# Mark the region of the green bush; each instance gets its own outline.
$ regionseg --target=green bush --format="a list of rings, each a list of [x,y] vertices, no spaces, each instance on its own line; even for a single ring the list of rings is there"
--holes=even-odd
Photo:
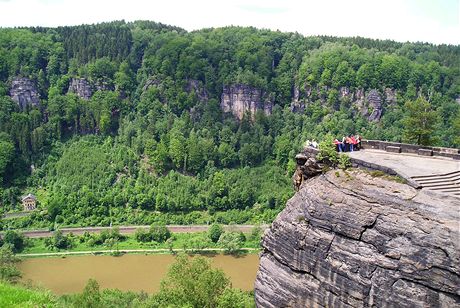
[[[217,243],[220,237],[223,232],[223,229],[221,225],[217,224],[212,224],[210,228],[209,227],[208,235],[212,242]]]
[[[136,230],[135,235],[135,239],[139,242],[157,242],[162,243],[169,239],[171,237],[171,233],[168,228],[164,225],[159,225],[153,224],[149,229],[149,230],[142,229],[140,228]]]
[[[334,142],[334,138],[330,135],[329,134],[324,137],[324,139],[319,144],[319,153],[317,156],[318,159],[325,164],[331,167],[335,167],[338,165],[339,161],[339,155],[336,149]]]

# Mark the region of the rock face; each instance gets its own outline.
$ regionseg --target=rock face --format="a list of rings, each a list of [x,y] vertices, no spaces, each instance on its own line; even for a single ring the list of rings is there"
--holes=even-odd
[[[266,115],[270,115],[272,113],[273,103],[267,100],[263,100],[263,94],[261,90],[242,84],[236,84],[238,85],[224,86],[220,104],[222,111],[231,113],[240,120],[242,119],[245,113],[249,113],[253,119],[256,112],[259,110],[263,111]]]
[[[387,88],[381,93],[378,90],[374,89],[365,90],[360,88],[352,91],[349,87],[342,87],[338,89],[339,99],[342,100],[348,100],[355,109],[362,115],[366,117],[370,121],[379,121],[382,115],[383,111],[385,105],[391,105],[397,103],[397,94],[395,90]],[[328,91],[332,89],[328,87],[316,87],[314,88],[308,87],[301,93],[297,87],[294,90],[293,100],[291,103],[291,111],[303,113],[308,104],[318,99],[323,103],[326,103]]]
[[[382,112],[382,99],[380,95],[377,90],[374,89],[370,91],[369,92],[366,97],[368,104],[365,108],[364,115],[367,116],[368,120],[371,121],[377,121],[381,118]]]
[[[17,78],[13,79],[10,90],[10,95],[13,100],[19,105],[21,109],[25,109],[27,105],[28,106],[36,106],[40,104],[40,99],[38,91],[36,85],[33,81],[28,78],[22,77]]]
[[[299,191],[287,202],[287,206],[265,233],[262,242],[263,249],[255,286],[255,298],[258,307],[460,307],[460,239],[458,199],[418,190],[406,185],[382,178],[374,178],[364,171],[357,170],[346,172],[334,170],[315,176],[305,174]]]
[[[69,85],[68,92],[78,94],[76,95],[83,99],[88,100],[90,99],[93,93],[93,91],[91,86],[89,82],[84,78],[72,78]]]

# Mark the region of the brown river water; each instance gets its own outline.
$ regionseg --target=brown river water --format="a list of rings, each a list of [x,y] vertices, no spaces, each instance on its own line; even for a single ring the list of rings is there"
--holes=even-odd
[[[19,266],[22,273],[22,278],[24,282],[30,281],[35,285],[51,290],[54,294],[64,294],[81,292],[90,278],[96,279],[102,288],[115,288],[126,291],[144,291],[148,293],[153,293],[159,290],[160,282],[164,277],[170,265],[174,260],[174,256],[165,254],[150,255],[130,254],[117,257],[109,256],[75,256],[63,258],[55,257],[23,259]],[[252,291],[259,263],[258,254],[249,254],[239,257],[224,255],[217,255],[210,257],[212,265],[223,270],[230,278],[233,287]]]

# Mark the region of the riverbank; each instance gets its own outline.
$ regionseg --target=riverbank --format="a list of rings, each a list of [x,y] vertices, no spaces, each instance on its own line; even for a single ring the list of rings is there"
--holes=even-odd
[[[220,231],[230,236],[225,239],[213,241],[208,232],[171,233],[168,238],[161,241],[149,240],[145,241],[139,234],[122,235],[116,231],[109,232],[105,231],[99,234],[95,233],[86,233],[82,235],[75,235],[71,233],[64,235],[60,235],[56,234],[52,237],[36,238],[26,238],[23,249],[16,255],[24,258],[37,257],[83,255],[91,255],[108,254],[112,255],[129,254],[135,253],[140,254],[172,254],[180,252],[191,253],[195,253],[199,252],[204,253],[216,252],[237,253],[240,251],[260,251],[260,238],[263,231],[259,228],[253,228],[250,233],[244,233],[240,231]],[[62,247],[64,241],[66,246]]]
[[[83,255],[105,255],[118,256],[126,254],[170,254],[172,255],[180,253],[195,254],[203,255],[217,253],[221,254],[226,252],[227,250],[223,248],[207,248],[196,250],[173,250],[162,248],[157,249],[141,249],[103,250],[77,251],[48,252],[38,253],[26,253],[16,254],[16,256],[23,258],[32,258],[55,257],[80,256]],[[254,248],[244,247],[229,255],[240,256],[246,254],[252,254],[260,252],[262,250],[259,248]]]

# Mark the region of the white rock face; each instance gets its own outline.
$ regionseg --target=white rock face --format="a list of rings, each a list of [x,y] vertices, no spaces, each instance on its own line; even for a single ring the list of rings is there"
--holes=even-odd
[[[263,94],[261,90],[242,84],[236,84],[238,85],[225,86],[222,93],[220,106],[223,111],[231,113],[240,120],[241,120],[246,112],[253,118],[255,114],[258,110],[262,110],[266,115],[270,115],[272,113],[273,103],[262,99]]]
[[[13,79],[10,90],[10,95],[13,100],[19,105],[21,109],[25,109],[28,105],[35,106],[40,105],[40,98],[35,82],[34,82],[28,78],[22,77],[18,77]]]

